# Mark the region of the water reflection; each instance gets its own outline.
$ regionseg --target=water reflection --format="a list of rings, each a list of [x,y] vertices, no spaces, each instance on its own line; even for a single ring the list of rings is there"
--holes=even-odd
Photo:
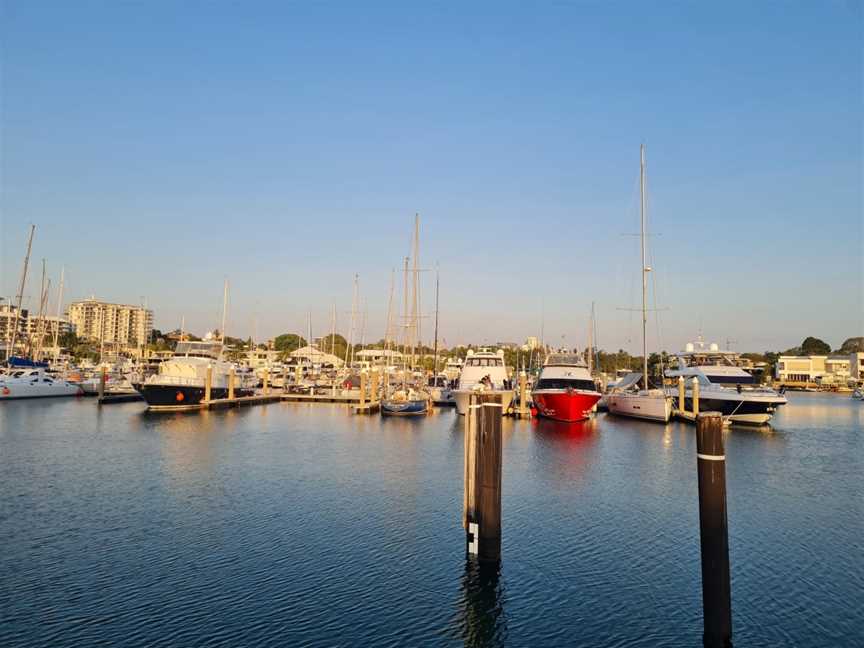
[[[532,433],[530,437],[532,466],[533,472],[545,481],[557,484],[581,482],[590,474],[596,460],[598,447],[598,421],[593,418],[582,422],[566,423],[543,419],[538,419],[531,424]]]
[[[507,637],[507,618],[504,610],[505,588],[501,578],[500,565],[481,563],[470,558],[466,563],[465,571],[461,580],[459,613],[456,622],[458,632],[466,647],[493,647],[506,645]]]

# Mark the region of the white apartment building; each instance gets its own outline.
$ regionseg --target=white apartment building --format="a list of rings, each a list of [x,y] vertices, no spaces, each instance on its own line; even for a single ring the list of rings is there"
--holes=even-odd
[[[152,332],[153,318],[153,311],[140,306],[108,303],[92,298],[71,303],[68,308],[67,314],[69,322],[74,326],[78,336],[122,349],[134,349],[147,343]]]

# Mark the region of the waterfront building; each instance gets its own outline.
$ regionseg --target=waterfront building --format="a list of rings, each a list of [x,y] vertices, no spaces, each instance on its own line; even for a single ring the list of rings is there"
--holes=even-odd
[[[864,382],[864,352],[851,353],[849,357],[850,364],[849,369],[851,379],[859,383]]]
[[[12,332],[15,327],[16,314],[17,308],[12,304],[3,302],[0,306],[0,339],[3,343],[5,349],[11,344]],[[25,342],[27,333],[27,322],[29,318],[29,313],[27,309],[21,309],[17,319],[16,348],[18,345],[18,341]]]
[[[85,300],[71,303],[67,312],[69,322],[74,326],[78,336],[108,345],[118,350],[134,350],[147,343],[152,332],[153,318],[153,311],[140,306],[109,303],[92,297]]]
[[[525,342],[522,346],[522,351],[534,351],[540,347],[540,343],[538,338],[534,336],[527,337]]]
[[[290,353],[290,358],[295,362],[324,366],[340,367],[344,365],[344,361],[333,354],[323,352],[314,346],[308,345],[296,350]]]
[[[779,356],[775,370],[775,376],[778,381],[785,383],[815,383],[829,385],[845,385],[854,376],[852,372],[853,366],[858,366],[858,372],[864,372],[864,364],[858,365],[859,360],[856,356],[864,354],[853,354],[849,356],[833,356],[821,355],[799,356]]]
[[[395,365],[402,361],[403,354],[397,350],[377,349],[366,349],[358,351],[354,357],[359,361],[369,362],[372,365],[380,364]]]
[[[247,355],[247,361],[250,367],[256,369],[268,367],[273,365],[278,362],[278,357],[281,352],[273,349],[264,349],[259,348],[248,351]]]

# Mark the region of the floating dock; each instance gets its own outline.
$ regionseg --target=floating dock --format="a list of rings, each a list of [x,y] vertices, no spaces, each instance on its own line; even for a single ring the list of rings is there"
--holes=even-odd
[[[201,401],[201,409],[217,409],[262,404],[281,401],[281,395],[277,394],[256,394],[254,395],[230,398],[206,400]]]

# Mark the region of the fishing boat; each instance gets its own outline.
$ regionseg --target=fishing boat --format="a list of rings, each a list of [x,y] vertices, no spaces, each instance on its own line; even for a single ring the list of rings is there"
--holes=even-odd
[[[663,389],[651,389],[648,378],[647,321],[647,285],[648,275],[651,269],[647,264],[646,251],[646,212],[645,177],[645,152],[643,144],[640,148],[640,232],[642,295],[642,340],[643,362],[642,373],[632,373],[620,381],[606,397],[606,405],[610,414],[656,421],[665,423],[670,420],[672,412],[672,400]]]
[[[504,355],[503,350],[493,351],[485,347],[475,351],[469,349],[457,386],[453,393],[458,415],[465,415],[467,411],[470,397],[472,393],[487,393],[500,394],[502,398],[503,411],[507,411],[513,401],[513,391],[504,362]]]
[[[577,354],[567,353],[552,353],[548,357],[532,390],[532,398],[540,416],[558,421],[569,422],[581,421],[589,418],[594,407],[602,396],[589,372],[587,366]]]

